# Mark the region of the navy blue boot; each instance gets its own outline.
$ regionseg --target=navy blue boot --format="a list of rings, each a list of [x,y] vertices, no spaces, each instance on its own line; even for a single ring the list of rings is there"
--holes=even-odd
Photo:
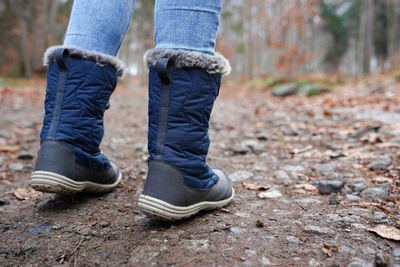
[[[118,76],[122,71],[122,64],[116,59],[107,55],[85,51],[75,47],[52,47],[47,50],[44,58],[45,64],[49,65],[45,103],[45,112],[43,125],[41,133],[41,142],[34,171],[29,182],[31,187],[39,191],[64,194],[71,194],[81,192],[99,193],[109,191],[118,185],[121,179],[121,172],[115,164],[109,161],[99,148],[104,133],[103,122],[103,115],[109,104],[109,99],[116,86]]]
[[[206,162],[209,145],[208,129],[209,119],[214,102],[218,94],[222,74],[228,72],[229,64],[221,55],[214,56],[206,55],[200,53],[177,50],[152,50],[147,55],[146,59],[150,68],[149,77],[149,121],[148,144],[150,156],[148,161],[149,169],[143,192],[139,198],[139,208],[145,213],[156,218],[173,221],[185,218],[195,214],[201,210],[220,208],[230,203],[234,195],[233,189],[227,177],[223,171],[216,169],[211,169]]]

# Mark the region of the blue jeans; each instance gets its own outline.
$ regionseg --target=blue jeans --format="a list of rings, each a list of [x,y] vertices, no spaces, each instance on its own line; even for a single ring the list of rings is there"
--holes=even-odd
[[[222,5],[222,0],[156,0],[154,15],[155,25],[155,30],[154,37],[156,45],[156,49],[179,49],[204,53],[214,55],[215,42],[219,21],[220,13]],[[93,0],[75,0],[73,6],[69,24],[65,38],[64,45],[75,46],[87,50],[94,51],[114,56],[117,54],[130,23],[135,0],[119,0],[115,1]]]

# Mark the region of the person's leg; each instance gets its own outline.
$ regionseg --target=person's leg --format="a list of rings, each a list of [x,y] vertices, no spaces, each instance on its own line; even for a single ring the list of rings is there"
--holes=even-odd
[[[139,199],[139,206],[145,213],[162,219],[171,220],[181,219],[192,215],[203,209],[219,208],[232,202],[234,191],[226,175],[220,170],[211,169],[206,162],[209,145],[208,128],[210,114],[215,100],[218,94],[222,74],[227,74],[231,70],[228,61],[221,55],[214,52],[215,40],[217,32],[222,0],[179,0],[175,1],[157,0],[155,8],[155,49],[148,51],[145,58],[150,69],[149,78],[149,123],[148,144],[150,156],[149,161],[149,169],[143,192]]]
[[[133,11],[135,0],[121,0],[115,1],[93,0],[75,0],[73,6],[69,23],[64,42],[64,46],[75,46],[85,50],[97,52],[114,56],[117,54],[130,23]]]
[[[121,179],[121,174],[117,166],[108,160],[99,148],[103,135],[103,115],[108,106],[109,99],[116,86],[118,76],[123,72],[122,63],[115,57],[130,22],[134,0],[109,1],[91,0],[75,0],[64,45],[48,48],[44,57],[44,63],[49,66],[45,102],[45,112],[41,134],[41,142],[34,171],[29,182],[33,188],[40,191],[69,194],[82,191],[91,192],[101,192],[108,191],[117,186]]]

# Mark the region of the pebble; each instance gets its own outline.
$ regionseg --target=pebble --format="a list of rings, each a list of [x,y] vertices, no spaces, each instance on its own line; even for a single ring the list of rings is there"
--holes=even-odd
[[[9,131],[5,130],[0,130],[0,137],[2,138],[9,139],[11,137],[11,133]]]
[[[45,235],[49,234],[52,227],[52,225],[48,224],[37,224],[33,226],[26,229],[25,231],[32,235],[42,234]]]
[[[363,182],[357,182],[359,183],[354,183],[352,186],[352,191],[354,192],[358,192],[362,191],[367,188],[367,185]]]
[[[256,222],[256,227],[262,228],[263,226],[264,228],[264,223],[260,220],[258,219]]]
[[[289,176],[285,171],[281,170],[275,172],[275,179],[285,186],[288,186],[292,184],[293,183]]]
[[[282,196],[282,195],[279,190],[273,189],[269,190],[268,191],[259,193],[257,196],[262,199],[267,198],[277,198]]]
[[[318,200],[313,198],[304,198],[302,199],[295,200],[296,203],[302,206],[307,206],[320,204],[322,202]]]
[[[309,225],[311,226],[305,226],[303,230],[305,232],[310,234],[325,235],[333,235],[335,233],[332,229],[323,227],[315,226]]]
[[[241,170],[239,170],[229,175],[230,180],[233,182],[244,181],[244,180],[252,178],[254,176],[253,173],[247,171]]]
[[[8,168],[12,171],[19,171],[23,170],[24,166],[22,163],[16,162],[12,162],[14,163],[9,164]]]
[[[349,263],[348,267],[373,267],[374,265],[372,263],[366,262],[364,260],[357,258],[353,258],[351,262]]]
[[[104,221],[103,221],[99,223],[100,226],[104,228],[108,227],[110,224],[108,222]]]
[[[275,237],[273,236],[262,236],[261,239],[266,242],[268,243],[272,243],[275,242]]]
[[[329,205],[338,205],[340,202],[338,198],[338,195],[335,193],[334,193],[330,195],[329,201]]]
[[[263,256],[260,261],[259,261],[261,265],[267,265],[267,266],[271,265],[271,261],[267,258]]]
[[[235,234],[242,234],[248,231],[247,230],[246,228],[236,227],[233,227],[229,228],[229,231]]]
[[[334,168],[333,167],[330,163],[327,163],[323,164],[316,164],[314,167],[315,170],[321,173],[329,172],[333,172]]]
[[[385,156],[380,159],[373,161],[366,166],[372,171],[378,170],[382,170],[386,169],[392,164],[392,160],[389,156]]]
[[[397,249],[394,249],[392,253],[393,257],[400,257],[400,248],[395,248]]]
[[[339,249],[339,253],[354,255],[357,253],[351,248],[347,246],[340,246]]]
[[[387,196],[387,192],[384,190],[380,188],[376,187],[372,187],[367,189],[362,192],[361,192],[360,196],[364,199],[373,201],[374,200],[375,200],[386,197]]]
[[[87,226],[82,226],[84,227],[80,227],[77,229],[76,230],[80,235],[87,236],[91,234],[92,233],[91,228]]]
[[[319,193],[322,194],[328,194],[340,192],[344,185],[345,184],[344,181],[338,180],[320,180],[317,185]]]
[[[250,152],[251,151],[249,147],[246,144],[242,143],[236,143],[234,144],[233,144],[231,148],[234,153],[239,154],[246,154]]]
[[[266,149],[264,144],[259,142],[255,140],[246,140],[248,141],[244,141],[243,144],[248,147],[251,151],[257,154],[259,154],[265,151]]]
[[[293,236],[288,236],[284,238],[290,243],[297,244],[303,243],[297,238],[298,237]]]
[[[40,245],[32,244],[25,244],[21,246],[20,251],[23,254],[25,254],[33,252],[40,248]]]
[[[345,196],[347,201],[352,202],[357,202],[361,200],[361,198],[355,195],[350,194],[346,194]]]
[[[287,83],[289,84],[278,85],[280,86],[275,86],[272,91],[272,95],[278,97],[282,97],[296,94],[298,89],[296,83]]]

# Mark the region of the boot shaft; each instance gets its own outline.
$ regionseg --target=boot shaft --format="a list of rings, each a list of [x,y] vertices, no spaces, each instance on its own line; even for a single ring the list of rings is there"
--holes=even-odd
[[[55,61],[50,62],[48,71],[45,104],[45,112],[42,131],[41,132],[41,143],[48,139],[64,141],[73,147],[76,153],[76,160],[80,163],[91,168],[98,169],[106,169],[110,167],[108,161],[100,151],[99,146],[104,133],[103,120],[104,112],[108,105],[109,99],[116,86],[118,76],[118,72],[115,67],[109,65],[101,66],[96,62],[76,57],[70,55],[68,49],[56,50],[55,53],[61,53],[61,56],[55,56]]]

